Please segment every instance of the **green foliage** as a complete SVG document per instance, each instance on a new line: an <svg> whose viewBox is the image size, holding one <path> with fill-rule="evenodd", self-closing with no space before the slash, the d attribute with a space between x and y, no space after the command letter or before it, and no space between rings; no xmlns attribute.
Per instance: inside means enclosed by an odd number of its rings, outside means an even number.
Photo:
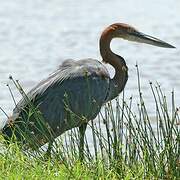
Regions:
<svg viewBox="0 0 180 180"><path fill-rule="evenodd" d="M0 155L0 178L3 179L128 179L180 179L180 127L179 110L175 105L174 91L172 93L171 102L167 102L167 99L159 84L154 85L150 82L150 87L154 101L155 118L148 115L148 108L144 101L140 86L139 72L137 66L138 80L138 86L139 98L138 103L134 103L133 98L125 101L124 92L121 100L119 96L114 103L108 102L102 109L97 119L88 123L90 129L92 134L92 141L89 143L89 136L85 138L84 160L80 163L79 154L79 133L76 128L69 131L56 140L52 147L51 156L46 156L42 148L34 150L25 149L23 145L19 146L19 143L16 138L16 134L10 139L8 144L2 137L0 141L3 148ZM50 141L52 131L44 124L42 119L33 106L31 105L28 118L32 115L37 118L38 122L42 122L39 127L41 134L46 137L46 141ZM32 142L32 138L30 134L22 132L25 140ZM137 109L134 114L134 106ZM33 136L34 145L36 140ZM22 91L18 83L18 88Z"/></svg>

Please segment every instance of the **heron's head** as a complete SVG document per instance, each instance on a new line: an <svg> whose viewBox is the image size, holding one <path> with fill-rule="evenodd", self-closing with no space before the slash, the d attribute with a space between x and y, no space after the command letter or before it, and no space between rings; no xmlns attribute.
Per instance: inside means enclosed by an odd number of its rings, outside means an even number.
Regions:
<svg viewBox="0 0 180 180"><path fill-rule="evenodd" d="M175 47L161 40L154 37L150 36L138 31L138 30L131 26L127 24L121 23L116 23L111 25L110 24L109 30L112 31L113 31L114 37L118 37L121 38L131 41L142 43L144 43L156 46L167 48L175 48Z"/></svg>

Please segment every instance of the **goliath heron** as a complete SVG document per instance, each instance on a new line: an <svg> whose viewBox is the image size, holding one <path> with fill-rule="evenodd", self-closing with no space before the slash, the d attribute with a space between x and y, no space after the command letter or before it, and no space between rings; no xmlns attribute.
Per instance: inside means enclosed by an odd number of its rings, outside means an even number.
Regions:
<svg viewBox="0 0 180 180"><path fill-rule="evenodd" d="M106 28L102 33L99 44L100 46L100 53L102 57L102 62L91 58L75 61L70 59L63 62L55 72L50 75L47 79L43 80L28 93L27 96L31 103L38 108L41 113L44 120L53 131L53 136L50 142L53 142L55 138L59 136L66 131L75 127L79 127L80 133L80 151L83 152L85 130L89 120L93 120L99 112L103 104L117 97L124 88L128 79L128 68L123 57L112 52L110 48L110 43L113 38L120 38L141 43L143 43L166 48L173 48L175 47L163 41L140 32L128 24L120 23L115 23ZM10 137L12 134L11 125L17 123L17 127L23 131L27 130L22 124L29 116L24 111L29 110L28 101L24 98L22 98L13 111L13 115L12 116L3 129L3 133ZM115 70L115 76L111 79L107 69L103 63L109 63ZM34 130L35 136L39 138L39 145L45 144L48 140L41 140L42 136L38 136L38 131ZM71 113L76 114L71 117ZM29 123L27 127L33 125ZM19 138L19 133L17 137ZM29 122L34 120L30 120Z"/></svg>

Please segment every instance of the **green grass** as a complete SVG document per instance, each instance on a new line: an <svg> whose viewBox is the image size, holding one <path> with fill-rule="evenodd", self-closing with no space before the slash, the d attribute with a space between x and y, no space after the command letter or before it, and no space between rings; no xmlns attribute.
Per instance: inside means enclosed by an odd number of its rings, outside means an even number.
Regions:
<svg viewBox="0 0 180 180"><path fill-rule="evenodd" d="M85 138L84 160L80 163L79 156L79 133L77 129L72 129L63 135L54 143L51 157L45 156L41 149L35 151L25 150L14 137L15 141L10 140L9 145L2 136L0 141L4 148L0 154L0 178L3 179L86 179L180 179L180 125L179 110L175 104L174 92L171 93L171 100L167 101L166 95L163 93L159 84L154 85L150 82L150 88L154 102L154 107L155 115L152 120L148 113L148 105L144 101L140 86L139 72L137 66L138 80L138 87L139 97L138 102L134 102L132 97L125 101L124 93L116 99L114 103L108 102L103 108L97 119L98 120L88 122L88 126L91 132L91 142L89 136ZM41 119L35 108L31 107L32 111L38 119ZM43 131L48 139L51 131ZM29 136L24 136L24 138L33 141ZM134 112L134 108L138 109Z"/></svg>
<svg viewBox="0 0 180 180"><path fill-rule="evenodd" d="M69 167L70 169L66 168L66 167L62 162L57 160L57 159L46 160L34 159L30 159L23 154L16 146L12 146L8 151L8 154L0 156L1 161L0 162L0 173L1 171L0 178L3 179L23 179L21 178L28 179L94 179L98 178L105 179L117 179L121 177L116 171L117 170L113 167L105 170L103 166L103 162L99 161L100 162L94 162L83 164L79 162L74 162L73 167ZM129 169L127 166L125 169L124 176L128 179L131 177L142 177L143 172L143 168L140 166L138 167L139 169L138 173L137 175L136 170L137 168L132 169L134 168Z"/></svg>

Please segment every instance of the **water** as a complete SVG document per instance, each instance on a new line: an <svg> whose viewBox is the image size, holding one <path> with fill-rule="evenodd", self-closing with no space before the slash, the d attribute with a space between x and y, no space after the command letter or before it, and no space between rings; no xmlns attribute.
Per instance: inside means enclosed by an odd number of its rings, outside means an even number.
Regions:
<svg viewBox="0 0 180 180"><path fill-rule="evenodd" d="M168 42L177 47L177 49L166 49L140 44L132 43L124 41L114 40L112 44L112 48L117 54L121 54L126 60L129 67L129 79L126 88L126 97L132 96L137 97L137 80L135 65L137 61L140 67L142 89L151 114L153 107L153 102L151 93L149 89L149 80L154 82L158 81L161 84L164 91L170 94L171 90L174 89L176 93L176 102L179 106L180 98L180 83L179 79L180 75L180 52L179 48L180 40L180 35L179 31L180 27L180 1L176 0L153 0L149 1L139 0L128 0L124 1L114 0L109 1L97 0L76 1L64 0L55 0L51 1L45 0L0 0L0 64L0 106L10 115L14 106L9 92L6 86L7 83L12 83L7 79L10 74L16 79L19 79L25 90L29 90L42 79L48 76L66 58L80 59L89 57L101 60L99 52L98 43L101 31L108 25L115 22L124 22L134 26L143 32L157 37ZM14 87L12 87L18 102L20 95L16 92ZM1 112L0 117L1 124L5 117ZM112 67L109 72L113 73Z"/></svg>

